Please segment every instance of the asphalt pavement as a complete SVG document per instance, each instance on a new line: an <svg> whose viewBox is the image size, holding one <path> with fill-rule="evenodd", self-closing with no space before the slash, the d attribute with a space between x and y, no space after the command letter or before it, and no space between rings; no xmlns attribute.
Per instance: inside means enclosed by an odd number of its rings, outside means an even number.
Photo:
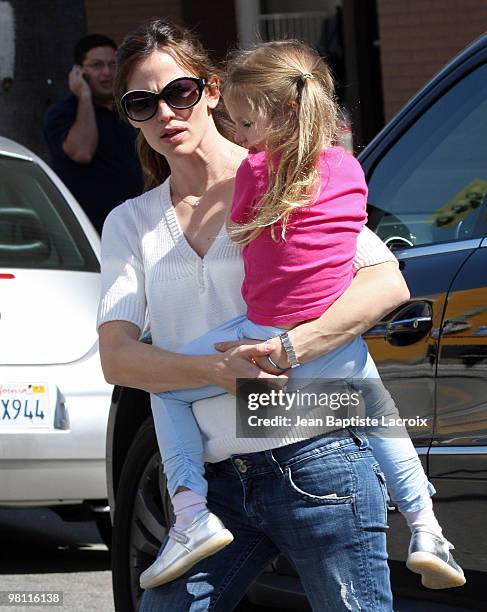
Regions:
<svg viewBox="0 0 487 612"><path fill-rule="evenodd" d="M111 583L110 554L100 538L94 522L82 522L70 523L62 521L54 512L44 509L12 509L0 508L0 591L63 591L63 607L20 605L13 607L0 605L0 610L20 612L41 612L63 610L70 612L114 612ZM396 612L468 612L462 608L396 598L394 608ZM249 604L241 604L238 612L275 612L276 608L255 607Z"/></svg>

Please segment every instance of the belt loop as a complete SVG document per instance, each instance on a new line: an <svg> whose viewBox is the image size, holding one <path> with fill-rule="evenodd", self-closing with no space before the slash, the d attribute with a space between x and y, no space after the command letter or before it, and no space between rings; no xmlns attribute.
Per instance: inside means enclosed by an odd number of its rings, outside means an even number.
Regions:
<svg viewBox="0 0 487 612"><path fill-rule="evenodd" d="M367 437L364 432L356 429L350 426L348 429L352 438L354 439L360 449L366 449L370 447Z"/></svg>
<svg viewBox="0 0 487 612"><path fill-rule="evenodd" d="M265 452L264 450L265 456L268 462L273 468L275 472L278 476L282 476L285 474L284 473L279 463L274 456L272 450L266 450Z"/></svg>

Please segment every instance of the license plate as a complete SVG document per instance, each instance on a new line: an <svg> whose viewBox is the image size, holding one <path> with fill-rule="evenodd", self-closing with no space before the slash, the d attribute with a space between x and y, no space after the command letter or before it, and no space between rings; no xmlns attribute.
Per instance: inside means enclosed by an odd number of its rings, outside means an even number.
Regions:
<svg viewBox="0 0 487 612"><path fill-rule="evenodd" d="M0 384L0 429L21 428L46 428L50 427L52 422L48 388L47 383L22 383Z"/></svg>

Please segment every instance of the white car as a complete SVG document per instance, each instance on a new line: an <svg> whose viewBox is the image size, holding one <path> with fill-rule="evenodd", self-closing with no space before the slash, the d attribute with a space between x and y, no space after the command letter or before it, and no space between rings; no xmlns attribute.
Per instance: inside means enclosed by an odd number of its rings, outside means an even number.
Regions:
<svg viewBox="0 0 487 612"><path fill-rule="evenodd" d="M106 427L112 389L105 381L101 370L95 321L100 289L99 255L100 243L98 235L77 202L55 174L38 156L11 140L0 138L0 505L13 507L42 506L53 507L62 517L72 519L96 517L103 535L107 537L108 516L105 462Z"/></svg>

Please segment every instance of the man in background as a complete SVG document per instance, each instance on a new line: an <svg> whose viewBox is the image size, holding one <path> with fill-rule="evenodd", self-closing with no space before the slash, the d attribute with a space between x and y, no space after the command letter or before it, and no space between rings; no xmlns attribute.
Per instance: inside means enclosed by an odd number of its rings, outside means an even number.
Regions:
<svg viewBox="0 0 487 612"><path fill-rule="evenodd" d="M142 173L135 148L136 130L119 118L113 101L113 85L116 66L116 43L104 35L93 34L83 37L74 48L74 65L69 74L70 95L49 108L44 119L44 134L52 159L52 166L79 202L95 227L100 233L106 216L117 205L127 199L139 195L143 189Z"/></svg>

